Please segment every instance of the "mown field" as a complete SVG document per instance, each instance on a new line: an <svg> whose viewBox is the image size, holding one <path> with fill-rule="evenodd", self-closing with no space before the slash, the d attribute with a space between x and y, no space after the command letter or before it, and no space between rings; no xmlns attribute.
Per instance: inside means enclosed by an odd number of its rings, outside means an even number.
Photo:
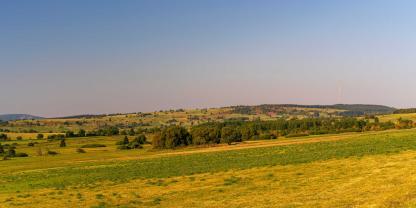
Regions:
<svg viewBox="0 0 416 208"><path fill-rule="evenodd" d="M416 202L416 168L416 130L392 130L383 132L355 133L263 141L247 142L236 145L219 145L215 147L193 147L174 150L153 150L149 144L138 150L117 150L115 144L122 137L91 137L67 139L67 147L59 148L57 142L45 142L37 145L60 152L55 156L36 156L0 161L0 207L188 207L413 207ZM36 155L36 147L27 147L26 143L31 140L18 141L17 152L22 151ZM83 144L105 144L102 148L85 148L86 153L81 154L74 151Z"/></svg>

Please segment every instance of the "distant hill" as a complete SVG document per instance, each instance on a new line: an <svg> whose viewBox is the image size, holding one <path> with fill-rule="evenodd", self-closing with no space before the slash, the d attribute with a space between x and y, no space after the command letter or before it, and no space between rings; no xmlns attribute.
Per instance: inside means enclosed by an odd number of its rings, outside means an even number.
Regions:
<svg viewBox="0 0 416 208"><path fill-rule="evenodd" d="M264 105L248 106L233 106L231 107L235 113L248 114L255 114L259 112L262 113L279 112L283 110L281 109L288 108L303 108L326 109L331 109L340 110L339 115L344 116L356 116L365 115L386 114L390 114L397 110L397 109L391 107L380 105L355 104L346 104L324 105L308 105L286 104L262 104Z"/></svg>
<svg viewBox="0 0 416 208"><path fill-rule="evenodd" d="M42 119L42 117L35 116L27 114L2 114L4 115L0 115L0 120L2 121L6 121L21 120L25 120L38 119Z"/></svg>
<svg viewBox="0 0 416 208"><path fill-rule="evenodd" d="M384 114L390 114L396 111L397 109L391 107L380 105L376 105L356 104L337 104L331 106L335 109L347 110L344 112L340 114L356 116L354 115L365 115Z"/></svg>

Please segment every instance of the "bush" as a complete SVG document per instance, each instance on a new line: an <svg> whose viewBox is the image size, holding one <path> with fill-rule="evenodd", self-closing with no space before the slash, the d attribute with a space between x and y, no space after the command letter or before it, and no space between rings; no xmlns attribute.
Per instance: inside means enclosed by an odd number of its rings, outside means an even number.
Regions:
<svg viewBox="0 0 416 208"><path fill-rule="evenodd" d="M128 133L130 136L134 136L136 133L133 128L131 128Z"/></svg>
<svg viewBox="0 0 416 208"><path fill-rule="evenodd" d="M70 138L71 137L75 137L75 133L72 131L66 131L65 133L65 137Z"/></svg>
<svg viewBox="0 0 416 208"><path fill-rule="evenodd" d="M140 144L144 144L147 143L147 139L145 135L143 134L139 134L141 135L136 136L134 140L134 142L136 142Z"/></svg>
<svg viewBox="0 0 416 208"><path fill-rule="evenodd" d="M129 144L129 140L127 136L125 136L123 140L123 144Z"/></svg>
<svg viewBox="0 0 416 208"><path fill-rule="evenodd" d="M57 155L58 153L54 151L48 150L47 153L47 155Z"/></svg>
<svg viewBox="0 0 416 208"><path fill-rule="evenodd" d="M15 148L13 147L9 147L7 154L7 156L12 157L14 157L16 154Z"/></svg>
<svg viewBox="0 0 416 208"><path fill-rule="evenodd" d="M0 136L0 141L6 141L10 139L8 137L7 134L5 134L1 133Z"/></svg>
<svg viewBox="0 0 416 208"><path fill-rule="evenodd" d="M143 148L142 144L136 141L132 141L134 142L131 142L127 145L129 149L139 149Z"/></svg>
<svg viewBox="0 0 416 208"><path fill-rule="evenodd" d="M106 145L102 144L84 144L86 145L82 145L81 148L93 148L106 147Z"/></svg>
<svg viewBox="0 0 416 208"><path fill-rule="evenodd" d="M61 139L60 143L60 147L66 147L66 144L65 139Z"/></svg>
<svg viewBox="0 0 416 208"><path fill-rule="evenodd" d="M17 135L16 140L20 140L18 141L23 140L22 136L18 136Z"/></svg>
<svg viewBox="0 0 416 208"><path fill-rule="evenodd" d="M134 140L130 141L129 141L127 136L125 136L123 140L116 143L118 146L117 148L121 150L132 149L138 149L143 148L142 145L143 144L147 142L146 136L142 134L137 136L136 136Z"/></svg>
<svg viewBox="0 0 416 208"><path fill-rule="evenodd" d="M37 134L37 137L35 138L39 139L43 139L44 137L44 135L42 134Z"/></svg>
<svg viewBox="0 0 416 208"><path fill-rule="evenodd" d="M34 147L35 145L35 143L31 142L30 141L27 145L30 147Z"/></svg>
<svg viewBox="0 0 416 208"><path fill-rule="evenodd" d="M26 153L20 152L22 153L17 153L16 152L15 157L26 157L30 156Z"/></svg>
<svg viewBox="0 0 416 208"><path fill-rule="evenodd" d="M81 137L85 137L86 135L86 131L84 129L80 129L78 133L78 136Z"/></svg>
<svg viewBox="0 0 416 208"><path fill-rule="evenodd" d="M86 151L85 150L81 148L77 148L76 151L78 153L86 153Z"/></svg>
<svg viewBox="0 0 416 208"><path fill-rule="evenodd" d="M125 150L130 149L128 146L123 144L124 145L121 145L117 146L117 149L121 150Z"/></svg>

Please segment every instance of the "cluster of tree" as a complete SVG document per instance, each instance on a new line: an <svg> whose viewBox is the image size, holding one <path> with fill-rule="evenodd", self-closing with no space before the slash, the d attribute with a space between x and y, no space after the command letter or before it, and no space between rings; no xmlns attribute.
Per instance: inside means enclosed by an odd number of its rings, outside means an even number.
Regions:
<svg viewBox="0 0 416 208"><path fill-rule="evenodd" d="M9 144L2 145L0 142L0 154L3 158L3 160L5 160L11 157L28 157L28 154L21 152L22 153L17 153L16 150L16 145L14 144L11 145Z"/></svg>
<svg viewBox="0 0 416 208"><path fill-rule="evenodd" d="M131 141L129 141L128 136L126 136L120 141L116 143L118 145L118 149L126 150L129 149L138 149L143 148L143 146L146 142L147 144L147 139L145 135L143 134L141 134L137 136Z"/></svg>
<svg viewBox="0 0 416 208"><path fill-rule="evenodd" d="M133 136L137 134L135 133L141 133L141 129L135 130L133 129L135 128L131 128L128 130L122 130L120 131L120 135L126 135Z"/></svg>
<svg viewBox="0 0 416 208"><path fill-rule="evenodd" d="M323 134L334 133L353 132L357 132L375 130L383 130L397 128L397 124L390 122L380 122L376 117L372 119L360 119L348 117L344 118L316 118L294 119L290 120L280 119L272 121L244 121L222 122L212 122L194 126L188 131L185 127L176 126L164 127L153 139L153 144L154 148L173 148L192 144L197 145L211 144L240 142L245 140L268 139L275 139L280 136L292 137ZM407 122L401 121L401 128L412 125Z"/></svg>
<svg viewBox="0 0 416 208"><path fill-rule="evenodd" d="M6 135L8 134L0 133L0 141L7 141L11 139Z"/></svg>
<svg viewBox="0 0 416 208"><path fill-rule="evenodd" d="M86 132L86 136L109 136L118 135L120 132L119 128L115 126L105 126L107 127L103 127L95 131L91 131L87 133Z"/></svg>
<svg viewBox="0 0 416 208"><path fill-rule="evenodd" d="M186 146L192 144L192 138L188 130L183 127L179 126L171 126L164 128L154 136L152 141L154 149L155 148L174 148L180 146Z"/></svg>
<svg viewBox="0 0 416 208"><path fill-rule="evenodd" d="M61 134L51 134L53 135L48 135L47 138L48 141L59 140L61 140L65 138L65 135Z"/></svg>
<svg viewBox="0 0 416 208"><path fill-rule="evenodd" d="M85 137L86 135L86 131L83 129L81 129L77 132L79 133L75 133L72 131L66 131L65 133L65 137L69 138L72 137Z"/></svg>
<svg viewBox="0 0 416 208"><path fill-rule="evenodd" d="M66 147L66 143L65 138L64 138L60 140L60 145L58 146L62 147Z"/></svg>

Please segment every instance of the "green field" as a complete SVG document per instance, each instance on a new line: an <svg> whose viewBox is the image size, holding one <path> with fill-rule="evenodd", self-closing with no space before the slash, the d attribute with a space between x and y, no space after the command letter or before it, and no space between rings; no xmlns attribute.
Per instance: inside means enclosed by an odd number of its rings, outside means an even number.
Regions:
<svg viewBox="0 0 416 208"><path fill-rule="evenodd" d="M139 150L117 150L115 144L121 137L103 137L67 139L67 147L59 148L57 142L40 142L38 146L60 152L55 156L34 156L26 158L16 158L0 162L0 200L3 207L55 207L62 204L68 207L228 207L268 207L272 202L277 207L305 207L316 206L333 207L370 206L368 198L377 200L372 202L377 207L388 207L397 203L404 206L414 205L413 197L416 181L405 177L412 177L416 154L416 130L393 130L384 132L353 133L338 135L317 136L276 141L265 141L247 142L236 145L221 145L214 147L192 147L174 150L155 151L148 145ZM86 154L76 153L75 149L90 143L107 145L100 148L85 148ZM24 144L30 141L20 141L17 150L35 154L37 147L28 147ZM382 174L381 178L368 177L372 174ZM396 194L402 198L388 198ZM395 186L403 187L399 192ZM255 195L256 200L249 200Z"/></svg>

